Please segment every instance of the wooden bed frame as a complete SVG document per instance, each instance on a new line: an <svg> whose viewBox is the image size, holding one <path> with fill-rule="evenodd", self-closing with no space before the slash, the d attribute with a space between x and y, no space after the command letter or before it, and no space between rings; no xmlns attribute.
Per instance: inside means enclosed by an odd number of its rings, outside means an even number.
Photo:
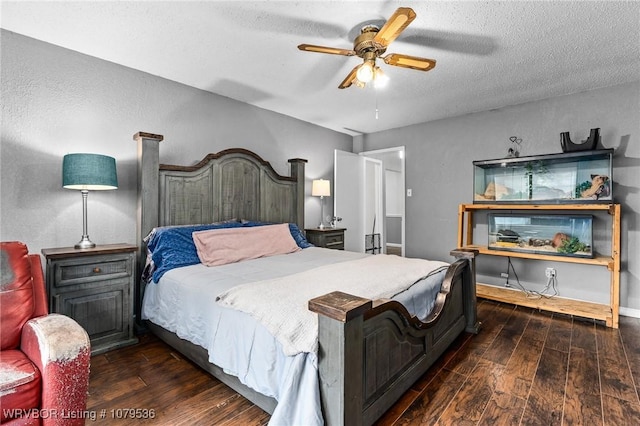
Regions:
<svg viewBox="0 0 640 426"><path fill-rule="evenodd" d="M309 301L309 309L319 314L319 370L323 416L327 425L370 425L386 412L435 361L463 331L477 333L479 328L476 316L475 263L476 250L455 250L450 253L457 259L448 269L434 309L424 323L412 317L400 303L393 301L374 301L339 292L335 292ZM232 218L278 222L293 222L304 230L304 171L306 160L290 159L291 176L279 176L268 163L252 152L242 149L231 149L210 155L194 166L172 166L159 164L159 143L164 138L160 135L140 132L133 136L138 144L138 220L137 239L141 255L139 272L143 269L146 250L142 239L155 227L213 222ZM209 363L207 351L148 321L145 325L156 335L204 369L269 413L273 412L277 402L245 386L236 377L225 374L220 367ZM139 278L136 296L136 315L139 320L144 284Z"/></svg>

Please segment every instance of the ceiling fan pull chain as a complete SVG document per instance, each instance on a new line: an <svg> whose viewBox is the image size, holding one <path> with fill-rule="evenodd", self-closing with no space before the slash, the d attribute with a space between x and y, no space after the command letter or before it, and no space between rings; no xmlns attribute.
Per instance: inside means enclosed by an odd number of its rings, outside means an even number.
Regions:
<svg viewBox="0 0 640 426"><path fill-rule="evenodd" d="M378 120L379 116L378 111L379 113L378 106L378 101L377 90L374 89L375 103L375 119Z"/></svg>

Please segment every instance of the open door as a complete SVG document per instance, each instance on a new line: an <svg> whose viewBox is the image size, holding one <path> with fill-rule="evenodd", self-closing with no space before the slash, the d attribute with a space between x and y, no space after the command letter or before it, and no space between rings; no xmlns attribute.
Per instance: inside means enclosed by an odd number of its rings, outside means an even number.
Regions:
<svg viewBox="0 0 640 426"><path fill-rule="evenodd" d="M360 152L360 155L370 158L381 160L383 164L384 173L383 188L383 195L385 207L384 217L382 232L384 237L382 241L383 253L405 256L405 230L406 226L405 213L405 166L404 161L405 155L405 146L397 146L399 147L386 148L377 150Z"/></svg>
<svg viewBox="0 0 640 426"><path fill-rule="evenodd" d="M382 234L384 215L382 190L383 186L383 174L382 161L339 150L335 150L334 157L334 214L342 219L338 226L348 229L345 233L345 250L359 252L363 252L371 248L371 244L366 244L365 239L367 235L378 234L378 241L383 241Z"/></svg>

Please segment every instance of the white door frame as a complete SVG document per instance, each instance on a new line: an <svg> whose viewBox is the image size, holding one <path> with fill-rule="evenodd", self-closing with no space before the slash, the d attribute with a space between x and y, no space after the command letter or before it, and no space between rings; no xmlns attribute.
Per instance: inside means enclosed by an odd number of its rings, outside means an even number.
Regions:
<svg viewBox="0 0 640 426"><path fill-rule="evenodd" d="M364 207L363 211L365 228L364 227L365 235L373 233L380 235L380 241L381 247L386 239L384 221L385 217L384 194L384 168L381 160L365 156L363 156L364 162ZM374 249L373 253L380 254L381 252ZM368 171L373 172L373 176L369 177Z"/></svg>
<svg viewBox="0 0 640 426"><path fill-rule="evenodd" d="M405 257L406 241L406 200L405 196L406 190L405 173L406 164L405 159L406 155L405 146L394 147L360 152L359 155L375 158L381 157L381 154L387 154L396 152L400 155L401 167L401 183L402 199L403 201L401 207L401 238L402 242L401 247L401 255ZM383 243L386 253L386 237L387 233L386 226L386 201L383 205L385 206L385 216L383 222L383 234L385 237ZM384 197L386 197L386 181L383 186L384 190Z"/></svg>

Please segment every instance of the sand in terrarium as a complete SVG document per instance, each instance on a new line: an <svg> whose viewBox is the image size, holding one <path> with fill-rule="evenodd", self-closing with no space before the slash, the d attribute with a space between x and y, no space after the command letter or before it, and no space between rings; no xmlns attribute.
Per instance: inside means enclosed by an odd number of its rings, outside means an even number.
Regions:
<svg viewBox="0 0 640 426"><path fill-rule="evenodd" d="M488 249L518 251L543 254L579 257L593 257L591 237L592 221L592 216L588 215L574 216L542 216L510 215L506 216L490 215Z"/></svg>

